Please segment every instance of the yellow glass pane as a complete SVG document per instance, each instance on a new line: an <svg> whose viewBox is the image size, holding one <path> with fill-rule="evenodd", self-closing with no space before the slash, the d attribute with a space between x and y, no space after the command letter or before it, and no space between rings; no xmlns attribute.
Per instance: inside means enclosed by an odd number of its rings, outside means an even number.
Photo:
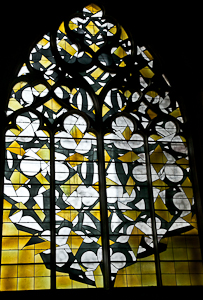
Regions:
<svg viewBox="0 0 203 300"><path fill-rule="evenodd" d="M18 249L23 249L26 244L27 244L30 239L32 235L33 234L30 234L26 233L26 236L20 236L22 235L20 230L19 232L19 236L20 234L18 244ZM33 244L33 248L34 250L34 246Z"/></svg>
<svg viewBox="0 0 203 300"><path fill-rule="evenodd" d="M106 178L106 186L107 188L113 185L118 185L118 184L107 177Z"/></svg>
<svg viewBox="0 0 203 300"><path fill-rule="evenodd" d="M180 274L184 273L188 274L189 272L189 265L187 261L183 262L175 262L175 272L178 273L182 273Z"/></svg>
<svg viewBox="0 0 203 300"><path fill-rule="evenodd" d="M203 285L203 274L190 274L191 285L198 286Z"/></svg>
<svg viewBox="0 0 203 300"><path fill-rule="evenodd" d="M97 27L91 20L86 27L86 28L94 37L99 31L98 27Z"/></svg>
<svg viewBox="0 0 203 300"><path fill-rule="evenodd" d="M16 190L29 179L21 173L20 173L16 168L10 178L11 181L15 190Z"/></svg>
<svg viewBox="0 0 203 300"><path fill-rule="evenodd" d="M51 282L50 277L36 277L35 280L35 284L34 289L39 290L46 289L50 289L51 285Z"/></svg>
<svg viewBox="0 0 203 300"><path fill-rule="evenodd" d="M92 43L89 47L95 52L96 52L100 49L97 45L93 43L93 45Z"/></svg>
<svg viewBox="0 0 203 300"><path fill-rule="evenodd" d="M91 210L90 213L94 216L99 220L101 220L100 211Z"/></svg>
<svg viewBox="0 0 203 300"><path fill-rule="evenodd" d="M78 174L77 173L69 179L65 184L75 185L79 185L83 182L82 181Z"/></svg>
<svg viewBox="0 0 203 300"><path fill-rule="evenodd" d="M77 252L83 241L83 240L80 236L76 236L72 235L74 236L69 236L67 244L69 245L71 249L73 254L76 255Z"/></svg>
<svg viewBox="0 0 203 300"><path fill-rule="evenodd" d="M124 61L122 61L119 65L119 67L125 67L126 65Z"/></svg>
<svg viewBox="0 0 203 300"><path fill-rule="evenodd" d="M161 191L168 189L168 185L163 181L159 179L155 181L151 184Z"/></svg>
<svg viewBox="0 0 203 300"><path fill-rule="evenodd" d="M91 73L91 75L96 81L97 79L104 71L102 69L98 68L96 70Z"/></svg>
<svg viewBox="0 0 203 300"><path fill-rule="evenodd" d="M78 25L74 23L71 21L69 23L69 28L72 30L76 29L77 27L78 29ZM64 28L63 30L63 27L61 31L66 29ZM60 29L60 28L59 27L59 29Z"/></svg>
<svg viewBox="0 0 203 300"><path fill-rule="evenodd" d="M190 199L193 198L193 193L192 184L189 178L187 177L183 183L181 185L183 189L183 190L188 198Z"/></svg>
<svg viewBox="0 0 203 300"><path fill-rule="evenodd" d="M62 22L59 28L59 30L65 34L66 34L64 22Z"/></svg>
<svg viewBox="0 0 203 300"><path fill-rule="evenodd" d="M153 98L154 98L159 95L158 94L158 93L154 91L150 91L146 93L148 95L152 97Z"/></svg>
<svg viewBox="0 0 203 300"><path fill-rule="evenodd" d="M37 204L33 206L34 211L38 216L41 220L41 221L45 221L44 220L46 216L39 206L38 204Z"/></svg>
<svg viewBox="0 0 203 300"><path fill-rule="evenodd" d="M129 195L130 196L132 192L133 188L134 190L135 181L131 178L133 177L129 177L128 181L127 182L125 187L126 191Z"/></svg>
<svg viewBox="0 0 203 300"><path fill-rule="evenodd" d="M168 222L170 222L172 220L173 216L173 215L170 214L168 210L161 210L161 205L159 204L157 205L157 201L160 203L162 202L163 204L163 202L159 196L158 195L156 202L154 203L158 206L160 210L158 210L157 209L156 214Z"/></svg>
<svg viewBox="0 0 203 300"><path fill-rule="evenodd" d="M77 165L81 164L83 161L89 161L87 158L82 155L78 153L75 153L75 154L67 158L66 161L68 161L71 166L74 167Z"/></svg>
<svg viewBox="0 0 203 300"><path fill-rule="evenodd" d="M5 278L7 279L2 279L0 280L1 284L0 287L1 285L1 291L13 291L17 290L17 278Z"/></svg>
<svg viewBox="0 0 203 300"><path fill-rule="evenodd" d="M162 274L162 285L165 286L176 286L176 278L175 274Z"/></svg>
<svg viewBox="0 0 203 300"><path fill-rule="evenodd" d="M135 255L137 255L137 251L140 244L141 238L143 236L135 236L131 235L128 241L129 244L133 251ZM129 269L130 267L128 267L128 273L129 272L130 272L129 274L133 274L135 273L131 273L132 272L140 273L140 271L138 272L138 270L136 269L135 271L135 268L138 268L140 269L140 267L139 263L135 263L137 264L133 265L133 267L131 267L133 269Z"/></svg>
<svg viewBox="0 0 203 300"><path fill-rule="evenodd" d="M19 109L23 108L23 107L15 98L11 98L9 99L8 108L9 108L14 111L18 110Z"/></svg>
<svg viewBox="0 0 203 300"><path fill-rule="evenodd" d="M160 258L161 260L165 260L169 261L174 260L173 249L169 247L167 247L167 250L160 253Z"/></svg>
<svg viewBox="0 0 203 300"><path fill-rule="evenodd" d="M16 264L18 261L18 251L16 250L4 250L6 251L2 251L2 258L1 263L4 264Z"/></svg>
<svg viewBox="0 0 203 300"><path fill-rule="evenodd" d="M15 204L15 207L19 208L20 210L24 209L28 209L27 208L22 202L17 202L19 203Z"/></svg>
<svg viewBox="0 0 203 300"><path fill-rule="evenodd" d="M103 276L100 266L96 267L98 268L92 273L94 273L96 286L98 288L102 288L103 286Z"/></svg>
<svg viewBox="0 0 203 300"><path fill-rule="evenodd" d="M167 161L167 159L162 150L161 146L159 144L150 156L150 159L151 163L156 164L154 163L159 164L165 164Z"/></svg>
<svg viewBox="0 0 203 300"><path fill-rule="evenodd" d="M39 61L41 64L42 65L46 68L47 68L53 63L47 59L43 54L40 61Z"/></svg>
<svg viewBox="0 0 203 300"><path fill-rule="evenodd" d="M34 252L35 250L35 257L36 259L36 255L44 251L45 250L50 249L51 245L50 247L50 241L46 241L39 243L35 245L34 250L35 248ZM28 247L30 247L30 246L29 246L24 249L29 249L27 248L32 249Z"/></svg>
<svg viewBox="0 0 203 300"><path fill-rule="evenodd" d="M84 288L88 288L88 285L84 283L72 280L72 287L75 289Z"/></svg>
<svg viewBox="0 0 203 300"><path fill-rule="evenodd" d="M114 54L121 58L123 58L123 57L127 56L127 54L124 49L120 46L114 51Z"/></svg>
<svg viewBox="0 0 203 300"><path fill-rule="evenodd" d="M200 260L202 259L201 250L200 248L187 248L187 255L189 260Z"/></svg>
<svg viewBox="0 0 203 300"><path fill-rule="evenodd" d="M99 95L101 92L103 88L104 87L99 88L95 93L95 94Z"/></svg>
<svg viewBox="0 0 203 300"><path fill-rule="evenodd" d="M39 181L45 188L46 189L48 190L50 187L50 185L47 179L40 173L39 173L35 176Z"/></svg>
<svg viewBox="0 0 203 300"><path fill-rule="evenodd" d="M95 282L97 288L103 288L104 286L103 279L103 275L99 276L95 275ZM95 272L93 273L95 274Z"/></svg>
<svg viewBox="0 0 203 300"><path fill-rule="evenodd" d="M170 273L175 273L175 266L174 262L163 262L159 263L161 264L161 272L164 273L168 273L172 274Z"/></svg>
<svg viewBox="0 0 203 300"><path fill-rule="evenodd" d="M126 140L130 140L132 133L131 129L130 129L128 125L123 132L122 134Z"/></svg>
<svg viewBox="0 0 203 300"><path fill-rule="evenodd" d="M33 290L34 288L34 278L18 278L18 290Z"/></svg>
<svg viewBox="0 0 203 300"><path fill-rule="evenodd" d="M189 165L189 163L188 159L182 158L180 159L179 159L175 162L180 165L182 166L180 167L187 169Z"/></svg>
<svg viewBox="0 0 203 300"><path fill-rule="evenodd" d="M27 265L18 265L18 277L33 277L34 275L34 265L29 265L25 264Z"/></svg>
<svg viewBox="0 0 203 300"><path fill-rule="evenodd" d="M12 208L12 204L8 202L8 201L4 199L3 202L3 208L5 211L3 212L5 212L10 209Z"/></svg>
<svg viewBox="0 0 203 300"><path fill-rule="evenodd" d="M123 40L129 39L128 38L128 36L126 32L122 26L121 29L121 34L120 38Z"/></svg>
<svg viewBox="0 0 203 300"><path fill-rule="evenodd" d="M15 93L22 88L28 83L26 82L22 82L22 81L18 83L13 87L13 89Z"/></svg>
<svg viewBox="0 0 203 300"><path fill-rule="evenodd" d="M118 275L117 273L115 282L114 287L127 287L127 280L126 275Z"/></svg>
<svg viewBox="0 0 203 300"><path fill-rule="evenodd" d="M45 145L43 145L40 150L36 152L37 155L46 162L48 162L50 159L50 149Z"/></svg>
<svg viewBox="0 0 203 300"><path fill-rule="evenodd" d="M185 248L173 248L174 260L187 260L188 258L187 253L187 249Z"/></svg>
<svg viewBox="0 0 203 300"><path fill-rule="evenodd" d="M142 275L142 285L145 286L156 286L157 284L156 279L156 275L148 274L144 275Z"/></svg>
<svg viewBox="0 0 203 300"><path fill-rule="evenodd" d="M154 274L156 273L155 266L154 262L142 262L141 265L141 273L144 274Z"/></svg>
<svg viewBox="0 0 203 300"><path fill-rule="evenodd" d="M69 179L65 184L60 186L60 187L64 193L68 196L70 196L77 188L82 182L82 181L78 174L77 173Z"/></svg>
<svg viewBox="0 0 203 300"><path fill-rule="evenodd" d="M38 46L39 45L45 46L48 42L49 41L44 38L38 42Z"/></svg>
<svg viewBox="0 0 203 300"><path fill-rule="evenodd" d="M111 159L111 158L106 150L104 150L104 159L106 163L105 164L105 169L108 165L108 163Z"/></svg>
<svg viewBox="0 0 203 300"><path fill-rule="evenodd" d="M37 84L39 85L34 86L35 90L39 92L40 95L46 88L46 86L42 84Z"/></svg>
<svg viewBox="0 0 203 300"><path fill-rule="evenodd" d="M151 78L155 75L153 71L147 66L145 67L140 70L139 70L142 75L146 78Z"/></svg>
<svg viewBox="0 0 203 300"><path fill-rule="evenodd" d="M18 231L13 223L12 224L10 220L10 223L3 223L3 235L10 236L14 235L18 235Z"/></svg>
<svg viewBox="0 0 203 300"><path fill-rule="evenodd" d="M159 140L159 139L163 137L153 134L155 135L151 135L150 138L151 138L155 141Z"/></svg>
<svg viewBox="0 0 203 300"><path fill-rule="evenodd" d="M72 280L68 277L70 276L57 276L56 279L56 288L59 289L68 289L72 288Z"/></svg>
<svg viewBox="0 0 203 300"><path fill-rule="evenodd" d="M189 263L189 267L190 273L194 273L201 274L199 273L203 274L203 262L198 262L190 261Z"/></svg>
<svg viewBox="0 0 203 300"><path fill-rule="evenodd" d="M3 237L2 240L2 250L13 250L18 249L18 237Z"/></svg>
<svg viewBox="0 0 203 300"><path fill-rule="evenodd" d="M17 265L2 265L1 268L1 278L4 278L17 277Z"/></svg>
<svg viewBox="0 0 203 300"><path fill-rule="evenodd" d="M140 157L132 151L130 151L125 154L117 158L120 160L124 162L132 162L138 160Z"/></svg>
<svg viewBox="0 0 203 300"><path fill-rule="evenodd" d="M75 210L68 209L66 210L61 210L60 212L56 213L57 215L67 220L72 222L74 219L78 214L79 213Z"/></svg>
<svg viewBox="0 0 203 300"><path fill-rule="evenodd" d="M144 52L147 57L151 60L153 60L153 56L151 54L148 50L145 50Z"/></svg>
<svg viewBox="0 0 203 300"><path fill-rule="evenodd" d="M74 56L77 51L77 50L70 45L66 40L62 39L58 44L58 45L71 55Z"/></svg>
<svg viewBox="0 0 203 300"><path fill-rule="evenodd" d="M113 34L116 34L117 30L117 26L116 25L112 27L109 31L110 32Z"/></svg>
<svg viewBox="0 0 203 300"><path fill-rule="evenodd" d="M17 136L23 131L23 130L18 124L17 127L18 129L12 128L9 130Z"/></svg>
<svg viewBox="0 0 203 300"><path fill-rule="evenodd" d="M84 134L80 131L76 125L74 125L70 132L70 133L75 140L76 138L76 143L79 144L80 140L83 138Z"/></svg>
<svg viewBox="0 0 203 300"><path fill-rule="evenodd" d="M91 4L86 6L85 8L94 14L100 11L102 9L100 7L93 3L91 3Z"/></svg>
<svg viewBox="0 0 203 300"><path fill-rule="evenodd" d="M176 279L177 285L182 286L187 286L191 285L190 275L188 274L176 274Z"/></svg>
<svg viewBox="0 0 203 300"><path fill-rule="evenodd" d="M176 118L181 117L181 115L180 108L177 108L177 109L170 113L170 115Z"/></svg>
<svg viewBox="0 0 203 300"><path fill-rule="evenodd" d="M135 274L137 275L127 275L127 286L129 287L133 287L142 286L142 276L140 275Z"/></svg>
<svg viewBox="0 0 203 300"><path fill-rule="evenodd" d="M162 169L164 165L167 161L167 159L162 150L160 145L159 144L150 156L150 161L153 165L153 166L157 173Z"/></svg>
<svg viewBox="0 0 203 300"><path fill-rule="evenodd" d="M35 255L34 250L19 250L18 255L18 263L34 263L35 261Z"/></svg>
<svg viewBox="0 0 203 300"><path fill-rule="evenodd" d="M158 116L157 115L157 114L150 109L148 109L147 112L150 118L153 119Z"/></svg>
<svg viewBox="0 0 203 300"><path fill-rule="evenodd" d="M44 106L45 106L52 110L56 113L62 108L62 106L52 98L53 99L51 99L45 103L44 102Z"/></svg>
<svg viewBox="0 0 203 300"><path fill-rule="evenodd" d="M132 93L128 90L126 90L124 94L125 96L125 97L129 98L130 97Z"/></svg>
<svg viewBox="0 0 203 300"><path fill-rule="evenodd" d="M50 270L46 268L47 267L43 264L35 264L35 276L39 277L42 276L50 276Z"/></svg>
<svg viewBox="0 0 203 300"><path fill-rule="evenodd" d="M185 248L186 246L186 237L183 235L179 235L181 236L175 236L171 238L172 244L174 248Z"/></svg>

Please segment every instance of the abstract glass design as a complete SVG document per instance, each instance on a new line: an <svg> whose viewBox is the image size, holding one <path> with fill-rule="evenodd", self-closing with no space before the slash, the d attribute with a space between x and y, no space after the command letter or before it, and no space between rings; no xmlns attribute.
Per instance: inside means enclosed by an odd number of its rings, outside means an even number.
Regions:
<svg viewBox="0 0 203 300"><path fill-rule="evenodd" d="M50 288L50 271L44 266L43 254L50 245L50 140L49 133L44 129L40 129L40 121L37 114L30 112L25 112L18 115L16 119L16 128L11 127L6 133L6 153L5 168L4 191L4 208L2 237L2 248L1 261L2 265L1 272L1 290L20 290ZM50 258L48 255L45 259L47 265L50 265Z"/></svg>
<svg viewBox="0 0 203 300"><path fill-rule="evenodd" d="M5 135L5 158L1 270L1 291L16 290L125 287L167 285L203 285L203 271L196 216L196 208L193 192L186 133L184 131L184 121L175 95L165 75L160 73L157 61L145 46L136 46L129 34L115 19L105 15L103 9L92 2L67 20L61 20L61 25L53 32L46 33L31 51L20 70L10 93L7 112L7 125Z"/></svg>
<svg viewBox="0 0 203 300"><path fill-rule="evenodd" d="M109 216L109 227L111 270L111 277L115 287L126 286L145 285L146 283L156 285L154 254L151 244L153 243L151 219L148 190L146 159L144 139L138 132L133 134L135 127L131 119L121 116L113 120L112 127L115 132L105 136L106 185ZM141 275L140 267L150 271L150 275L144 273Z"/></svg>
<svg viewBox="0 0 203 300"><path fill-rule="evenodd" d="M85 120L77 114L67 116L64 120L64 130L56 133L54 142L55 148L55 184L56 216L55 220L56 224L56 253L57 287L62 288L80 287L80 282L84 284L81 286L96 285L102 288L102 275L100 265L102 258L100 215L100 208L98 178L97 147L96 135L85 132L87 125ZM78 283L73 282L74 279Z"/></svg>

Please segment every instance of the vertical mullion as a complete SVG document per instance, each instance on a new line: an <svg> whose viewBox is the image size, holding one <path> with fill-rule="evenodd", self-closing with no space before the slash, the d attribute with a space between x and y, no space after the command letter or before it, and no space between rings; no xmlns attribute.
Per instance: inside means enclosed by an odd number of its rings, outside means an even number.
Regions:
<svg viewBox="0 0 203 300"><path fill-rule="evenodd" d="M51 132L50 139L50 221L51 241L51 258L50 256L51 262L50 261L51 266L51 289L54 290L56 289L56 245L55 226L55 159L54 136L53 132Z"/></svg>
<svg viewBox="0 0 203 300"><path fill-rule="evenodd" d="M97 147L98 159L99 181L100 205L101 223L101 235L102 239L103 259L103 268L104 284L104 288L106 289L110 289L110 262L109 241L109 234L108 219L107 206L106 185L105 167L104 154L104 148L103 135L101 131L98 133L97 140Z"/></svg>
<svg viewBox="0 0 203 300"><path fill-rule="evenodd" d="M3 221L3 212L4 188L4 181L5 163L5 132L3 129L0 136L1 141L1 145L3 145L1 148L0 153L1 151L0 164L1 170L3 170L2 174L0 178L0 191L1 195L0 202L1 200L0 215L0 224L1 222L0 231L0 270L1 272L1 267L2 249L2 239ZM1 116L4 122L3 123L5 128L6 124L4 115L2 116Z"/></svg>
<svg viewBox="0 0 203 300"><path fill-rule="evenodd" d="M147 176L148 186L149 202L151 218L152 230L153 241L154 245L155 255L156 275L157 279L157 286L162 286L161 271L160 265L160 261L158 247L158 242L156 224L155 217L154 202L153 195L152 178L151 173L150 162L149 151L148 140L147 136L145 136L145 140L146 158L146 162Z"/></svg>

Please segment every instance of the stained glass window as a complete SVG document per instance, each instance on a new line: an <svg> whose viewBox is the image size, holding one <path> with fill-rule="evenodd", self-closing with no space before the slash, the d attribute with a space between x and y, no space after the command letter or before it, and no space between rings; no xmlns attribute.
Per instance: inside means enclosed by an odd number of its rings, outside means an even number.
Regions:
<svg viewBox="0 0 203 300"><path fill-rule="evenodd" d="M52 289L105 288L148 286L178 286L203 285L203 270L189 160L187 137L184 131L184 121L176 97L166 77L160 72L158 62L148 48L133 41L128 31L113 18L105 16L103 8L91 3L69 19L63 20L57 31L46 33L31 51L20 69L11 91L7 111L7 126L5 134L5 162L0 290L4 291Z"/></svg>

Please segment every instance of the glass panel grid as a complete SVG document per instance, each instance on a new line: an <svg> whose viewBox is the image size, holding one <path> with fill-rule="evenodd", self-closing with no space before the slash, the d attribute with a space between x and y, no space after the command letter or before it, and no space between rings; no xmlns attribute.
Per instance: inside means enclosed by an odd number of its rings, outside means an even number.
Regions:
<svg viewBox="0 0 203 300"><path fill-rule="evenodd" d="M56 283L58 289L66 288L103 287L103 277L100 266L102 259L102 250L100 220L99 184L96 142L96 137L89 133L85 133L86 127L86 121L80 116L75 114L67 117L64 121L64 126L65 130L55 135L55 177L56 215L55 219L56 225L56 268L57 272Z"/></svg>

